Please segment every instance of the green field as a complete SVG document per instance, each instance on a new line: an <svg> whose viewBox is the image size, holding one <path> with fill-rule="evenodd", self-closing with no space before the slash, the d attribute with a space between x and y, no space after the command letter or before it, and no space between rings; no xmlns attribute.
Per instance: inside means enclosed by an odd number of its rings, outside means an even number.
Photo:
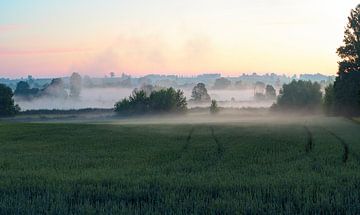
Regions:
<svg viewBox="0 0 360 215"><path fill-rule="evenodd" d="M161 214L261 214L265 213L288 214L360 213L360 124L350 120L341 118L308 117L285 120L253 120L247 119L229 123L222 122L211 122L180 124L160 124L114 123L98 124L54 123L22 123L0 122L0 214L7 214Z"/></svg>

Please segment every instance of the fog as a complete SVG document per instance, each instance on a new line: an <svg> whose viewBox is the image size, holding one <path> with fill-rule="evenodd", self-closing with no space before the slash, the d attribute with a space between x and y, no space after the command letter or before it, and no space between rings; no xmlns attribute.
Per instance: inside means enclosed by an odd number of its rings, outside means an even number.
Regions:
<svg viewBox="0 0 360 215"><path fill-rule="evenodd" d="M80 95L79 99L60 99L44 97L34 99L30 101L25 100L15 99L16 103L20 106L22 110L58 109L62 110L90 108L112 108L116 102L132 94L133 89L121 88L83 88ZM270 107L274 101L269 100L257 101L254 98L254 94L253 90L213 90L209 89L208 92L212 99L214 99L218 101L220 107L230 107L234 108L251 107ZM188 101L188 108L199 107L206 107L211 105L206 103L199 104L190 102L191 94L191 89L182 89Z"/></svg>

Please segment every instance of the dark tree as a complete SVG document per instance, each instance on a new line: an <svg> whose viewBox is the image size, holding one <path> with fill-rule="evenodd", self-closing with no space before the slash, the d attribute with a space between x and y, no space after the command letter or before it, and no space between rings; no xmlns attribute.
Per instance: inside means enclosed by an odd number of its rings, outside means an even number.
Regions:
<svg viewBox="0 0 360 215"><path fill-rule="evenodd" d="M312 111L316 111L320 108L322 100L322 94L320 90L321 86L317 82L313 83L310 81L303 81L301 80L297 81L293 80L290 84L284 84L276 103L273 107L274 109L289 110L299 110Z"/></svg>
<svg viewBox="0 0 360 215"><path fill-rule="evenodd" d="M211 102L210 111L211 114L217 114L219 112L219 108L216 100L212 100Z"/></svg>
<svg viewBox="0 0 360 215"><path fill-rule="evenodd" d="M324 104L325 108L325 109L327 113L332 114L334 111L334 86L332 83L325 88Z"/></svg>
<svg viewBox="0 0 360 215"><path fill-rule="evenodd" d="M21 82L18 82L16 89L14 93L15 96L27 99L30 99L34 97L39 93L39 89L37 88L30 88L30 84L29 86L28 82L23 81L19 81Z"/></svg>
<svg viewBox="0 0 360 215"><path fill-rule="evenodd" d="M335 82L333 91L329 90L327 91L333 93L333 99L330 104L326 105L331 105L336 113L348 115L356 115L360 114L360 5L358 5L351 13L348 19L348 24L346 27L344 35L343 46L337 49L337 53L340 57L342 59L339 63L339 68L338 75ZM332 97L332 94L326 97ZM330 102L328 99L327 102Z"/></svg>
<svg viewBox="0 0 360 215"><path fill-rule="evenodd" d="M193 101L198 102L209 102L211 99L207 91L205 84L201 83L199 83L193 88L192 92L192 96L191 96Z"/></svg>
<svg viewBox="0 0 360 215"><path fill-rule="evenodd" d="M14 95L19 96L23 96L27 95L29 90L30 90L30 85L27 83L29 82L21 81L17 83L17 86L15 90Z"/></svg>
<svg viewBox="0 0 360 215"><path fill-rule="evenodd" d="M146 92L142 90L138 91L134 91L132 95L128 98L122 100L115 104L115 111L118 113L133 114L156 113L168 112L169 113L179 113L183 112L187 110L187 104L185 96L181 90L176 90L170 87L170 88L158 90L159 91L152 91L148 97Z"/></svg>
<svg viewBox="0 0 360 215"><path fill-rule="evenodd" d="M231 81L225 78L218 78L220 79L216 79L214 84L213 89L225 89L231 86Z"/></svg>
<svg viewBox="0 0 360 215"><path fill-rule="evenodd" d="M81 92L82 86L82 77L77 73L73 73L70 78L70 97L77 98L79 97Z"/></svg>
<svg viewBox="0 0 360 215"><path fill-rule="evenodd" d="M171 87L166 89L162 89L158 91L153 91L150 95L149 100L150 98L150 107L152 111L161 112L182 112L186 110L187 104L186 99L184 96L182 91L180 90L177 91Z"/></svg>
<svg viewBox="0 0 360 215"><path fill-rule="evenodd" d="M265 91L265 95L267 99L275 99L276 97L276 92L275 88L271 85L267 85Z"/></svg>
<svg viewBox="0 0 360 215"><path fill-rule="evenodd" d="M20 110L19 106L14 104L13 95L12 89L3 84L0 84L0 115L1 117L8 116L12 116L19 112Z"/></svg>

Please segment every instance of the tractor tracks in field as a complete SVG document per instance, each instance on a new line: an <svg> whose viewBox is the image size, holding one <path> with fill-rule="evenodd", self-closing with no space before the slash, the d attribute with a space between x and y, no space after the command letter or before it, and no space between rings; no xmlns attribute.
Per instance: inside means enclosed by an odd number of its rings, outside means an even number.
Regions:
<svg viewBox="0 0 360 215"><path fill-rule="evenodd" d="M309 126L304 126L305 132L306 130L307 138L307 142L305 146L305 150L307 154L308 153L312 151L313 149L313 144L314 146L313 139L313 135L311 131L308 127Z"/></svg>
<svg viewBox="0 0 360 215"><path fill-rule="evenodd" d="M350 152L349 147L345 140L340 137L333 132L324 128L327 132L340 142L343 147L343 151L342 158L343 163L346 163L348 161ZM354 155L356 155L355 153Z"/></svg>
<svg viewBox="0 0 360 215"><path fill-rule="evenodd" d="M342 162L345 163L348 161L350 152L349 147L345 140L340 137L333 132L323 127L321 128L324 129L326 131L337 140L340 142L343 148L342 158ZM306 153L308 153L312 151L314 147L314 144L313 135L311 131L308 126L304 126L305 131L306 129L307 137L307 142L305 148ZM359 156L359 160L360 162L360 158ZM315 160L313 161L316 161L316 159L314 158Z"/></svg>
<svg viewBox="0 0 360 215"><path fill-rule="evenodd" d="M313 134L309 127L306 125L304 125L304 129L306 133L306 140L305 151L305 155L312 159L312 168L313 170L318 172L321 171L322 167L316 156L314 156L311 152L313 151L314 147L314 141Z"/></svg>
<svg viewBox="0 0 360 215"><path fill-rule="evenodd" d="M182 151L187 151L190 145L191 140L194 132L196 130L194 129L196 128L192 127L189 132L187 138L186 136L186 141L182 149Z"/></svg>
<svg viewBox="0 0 360 215"><path fill-rule="evenodd" d="M225 150L224 147L218 139L216 135L215 136L215 131L214 127L210 126L212 127L210 127L211 135L217 146L217 153L219 157L222 157L223 155Z"/></svg>

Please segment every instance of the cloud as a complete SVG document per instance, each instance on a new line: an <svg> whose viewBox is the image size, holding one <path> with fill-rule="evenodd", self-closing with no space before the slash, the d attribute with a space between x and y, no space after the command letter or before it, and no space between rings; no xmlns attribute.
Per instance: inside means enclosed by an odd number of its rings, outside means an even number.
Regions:
<svg viewBox="0 0 360 215"><path fill-rule="evenodd" d="M122 72L129 72L133 74L142 74L146 72L156 72L161 73L170 71L174 72L193 69L200 70L208 66L210 62L213 62L215 45L209 36L202 34L191 34L183 35L179 38L166 37L166 35L152 34L140 35L120 34L114 42L110 44L103 50L88 56L85 60L73 64L70 68L70 72L76 71L83 74L102 75L109 74L109 72L114 72L118 74Z"/></svg>

